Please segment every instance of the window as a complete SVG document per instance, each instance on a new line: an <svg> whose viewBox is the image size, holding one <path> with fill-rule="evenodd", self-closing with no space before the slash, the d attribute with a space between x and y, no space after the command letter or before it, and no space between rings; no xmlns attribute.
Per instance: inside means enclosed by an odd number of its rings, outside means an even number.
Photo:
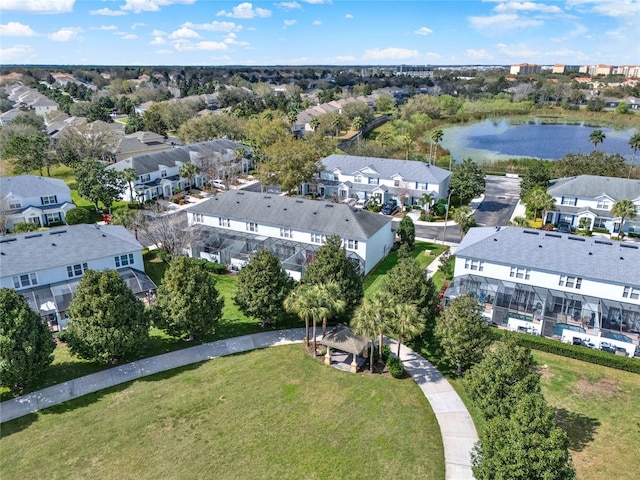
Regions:
<svg viewBox="0 0 640 480"><path fill-rule="evenodd" d="M288 228L280 228L280 236L286 238L292 238L292 230Z"/></svg>
<svg viewBox="0 0 640 480"><path fill-rule="evenodd" d="M228 218L219 217L219 225L225 227L230 227L230 219Z"/></svg>
<svg viewBox="0 0 640 480"><path fill-rule="evenodd" d="M167 170L161 170L161 178L163 178L167 177Z"/></svg>
<svg viewBox="0 0 640 480"><path fill-rule="evenodd" d="M357 183L362 183L362 177L359 175L355 175L354 178L354 182Z"/></svg>
<svg viewBox="0 0 640 480"><path fill-rule="evenodd" d="M395 179L394 182L394 187L399 187L400 185L400 181L399 179Z"/></svg>
<svg viewBox="0 0 640 480"><path fill-rule="evenodd" d="M582 280L583 279L579 277L567 276L560 276L559 285L560 286L564 286L568 288L572 288L579 289L581 288Z"/></svg>
<svg viewBox="0 0 640 480"><path fill-rule="evenodd" d="M594 228L606 228L606 218L598 217L597 216L594 222Z"/></svg>
<svg viewBox="0 0 640 480"><path fill-rule="evenodd" d="M575 197L562 197L561 200L561 205L573 205L573 206L577 205L577 198Z"/></svg>
<svg viewBox="0 0 640 480"><path fill-rule="evenodd" d="M628 298L638 300L640 297L640 288L636 288L628 286L624 286L623 296L624 298Z"/></svg>
<svg viewBox="0 0 640 480"><path fill-rule="evenodd" d="M311 233L311 243L324 243L325 239L326 238L322 235L318 233Z"/></svg>
<svg viewBox="0 0 640 480"><path fill-rule="evenodd" d="M18 199L9 199L8 205L9 207L9 209L17 209L21 208L21 201Z"/></svg>
<svg viewBox="0 0 640 480"><path fill-rule="evenodd" d="M71 266L67 266L67 270L68 276L70 278L81 276L82 276L84 272L88 269L87 263L84 263L80 264L76 264Z"/></svg>
<svg viewBox="0 0 640 480"><path fill-rule="evenodd" d="M50 205L55 204L57 203L57 199L55 195L51 196L47 196L41 197L41 201L42 205Z"/></svg>
<svg viewBox="0 0 640 480"><path fill-rule="evenodd" d="M601 209L608 210L609 208L609 203L608 199L599 199L597 202L597 209Z"/></svg>
<svg viewBox="0 0 640 480"><path fill-rule="evenodd" d="M335 181L339 181L339 177L338 174L334 174L333 176L333 180Z"/></svg>
<svg viewBox="0 0 640 480"><path fill-rule="evenodd" d="M150 174L140 175L140 181L144 183L150 181Z"/></svg>
<svg viewBox="0 0 640 480"><path fill-rule="evenodd" d="M347 248L353 250L357 250L358 248L358 241L356 240L347 239Z"/></svg>
<svg viewBox="0 0 640 480"><path fill-rule="evenodd" d="M379 185L379 179L374 177L369 177L368 180L368 184L373 185Z"/></svg>
<svg viewBox="0 0 640 480"><path fill-rule="evenodd" d="M194 213L193 216L193 221L198 223L202 223L203 221L203 216L202 214Z"/></svg>
<svg viewBox="0 0 640 480"><path fill-rule="evenodd" d="M427 184L425 183L416 182L416 189L421 190L427 190Z"/></svg>
<svg viewBox="0 0 640 480"><path fill-rule="evenodd" d="M250 222L246 222L246 230L252 232L258 232L258 224L256 223Z"/></svg>
<svg viewBox="0 0 640 480"><path fill-rule="evenodd" d="M116 268L120 268L122 266L133 265L134 263L134 258L133 254L124 254L126 255L116 256L115 258L115 262Z"/></svg>
<svg viewBox="0 0 640 480"><path fill-rule="evenodd" d="M34 273L28 273L30 274L25 274L13 277L14 288L18 289L20 288L24 288L29 286L34 285L34 286L38 284L36 274Z"/></svg>
<svg viewBox="0 0 640 480"><path fill-rule="evenodd" d="M520 279L524 279L529 280L530 278L530 271L531 270L518 267L511 267L510 270L510 277Z"/></svg>
<svg viewBox="0 0 640 480"><path fill-rule="evenodd" d="M44 216L46 216L46 223L48 224L61 221L60 214L61 213L48 213Z"/></svg>
<svg viewBox="0 0 640 480"><path fill-rule="evenodd" d="M479 271L483 271L484 269L484 261L465 259L465 267L463 268L467 269Z"/></svg>

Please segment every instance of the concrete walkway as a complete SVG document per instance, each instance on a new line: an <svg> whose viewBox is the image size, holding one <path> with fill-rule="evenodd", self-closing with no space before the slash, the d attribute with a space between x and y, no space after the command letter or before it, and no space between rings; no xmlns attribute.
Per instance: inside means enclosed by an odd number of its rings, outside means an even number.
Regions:
<svg viewBox="0 0 640 480"><path fill-rule="evenodd" d="M275 346L302 343L305 330L301 328L253 334L199 345L136 361L75 379L0 403L0 422L9 421L76 398L140 378L176 368L216 358L222 356ZM470 451L477 440L477 433L471 417L459 396L438 370L418 354L402 345L400 357L407 371L418 385L431 405L439 424L444 446L446 480L459 480L472 479ZM386 340L393 352L397 352L397 343L392 340Z"/></svg>

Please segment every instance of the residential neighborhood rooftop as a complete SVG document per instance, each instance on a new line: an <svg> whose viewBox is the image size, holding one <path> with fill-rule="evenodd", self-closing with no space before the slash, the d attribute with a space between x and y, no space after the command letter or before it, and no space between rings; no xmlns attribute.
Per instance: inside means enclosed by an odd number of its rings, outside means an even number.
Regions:
<svg viewBox="0 0 640 480"><path fill-rule="evenodd" d="M390 217L355 209L346 204L333 203L245 191L230 190L189 208L188 212L212 215L245 221L284 227L303 231L320 232L326 235L335 235L356 240L366 240L391 221Z"/></svg>
<svg viewBox="0 0 640 480"><path fill-rule="evenodd" d="M48 195L60 193L69 193L69 188L63 180L51 178L32 175L21 175L10 177L0 177L0 197L4 197L10 194L19 197L33 197L39 195Z"/></svg>
<svg viewBox="0 0 640 480"><path fill-rule="evenodd" d="M472 228L464 238L456 252L456 256L483 260L497 263L566 274L583 278L597 279L640 287L640 245L630 242L613 241L601 236L588 237L507 226L509 227L482 227Z"/></svg>
<svg viewBox="0 0 640 480"><path fill-rule="evenodd" d="M602 195L606 195L615 200L628 199L633 200L640 199L640 180L636 179L630 179L589 175L582 175L551 180L546 190L553 196L563 196L596 198Z"/></svg>

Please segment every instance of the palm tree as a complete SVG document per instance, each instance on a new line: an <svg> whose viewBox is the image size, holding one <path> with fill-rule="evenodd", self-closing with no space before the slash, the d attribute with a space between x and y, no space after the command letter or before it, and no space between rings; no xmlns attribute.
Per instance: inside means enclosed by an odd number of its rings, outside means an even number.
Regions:
<svg viewBox="0 0 640 480"><path fill-rule="evenodd" d="M333 115L331 122L331 124L336 130L335 136L339 135L343 120L341 115L337 113Z"/></svg>
<svg viewBox="0 0 640 480"><path fill-rule="evenodd" d="M319 286L323 287L320 293L321 293L321 299L326 309L326 313L322 318L322 338L324 338L326 334L327 322L328 317L331 317L339 314L343 312L346 306L346 302L343 297L340 287L335 281L330 281Z"/></svg>
<svg viewBox="0 0 640 480"><path fill-rule="evenodd" d="M179 172L180 177L188 179L189 190L191 190L192 182L193 177L195 177L199 171L198 166L193 163L189 162L184 164L180 167Z"/></svg>
<svg viewBox="0 0 640 480"><path fill-rule="evenodd" d="M357 116L353 119L352 123L352 127L359 132L361 132L365 125L365 123L362 117L361 116Z"/></svg>
<svg viewBox="0 0 640 480"><path fill-rule="evenodd" d="M434 154L430 154L430 158L432 159L432 164L436 162L433 162L434 156L437 155L437 151L439 144L443 137L443 133L442 129L434 129L431 135L431 139L435 144L435 149L433 153Z"/></svg>
<svg viewBox="0 0 640 480"><path fill-rule="evenodd" d="M400 356L400 350L403 340L410 340L414 338L425 330L425 320L420 316L416 305L409 303L401 303L393 306L390 311L392 325L398 336L398 344L397 355Z"/></svg>
<svg viewBox="0 0 640 480"><path fill-rule="evenodd" d="M406 154L406 158L404 159L408 160L408 155L410 147L414 144L413 140L408 133L399 137L400 142L405 148Z"/></svg>
<svg viewBox="0 0 640 480"><path fill-rule="evenodd" d="M373 371L374 340L378 333L378 322L377 320L380 313L374 304L369 299L365 299L361 305L357 308L351 321L351 328L354 333L370 339L370 350L369 361L370 371Z"/></svg>
<svg viewBox="0 0 640 480"><path fill-rule="evenodd" d="M620 217L620 224L618 234L618 240L622 239L622 229L626 218L627 219L634 219L636 215L636 206L631 200L627 199L622 199L615 203L612 208L611 212L614 217Z"/></svg>
<svg viewBox="0 0 640 480"><path fill-rule="evenodd" d="M425 193L420 197L420 202L424 210L425 204L429 210L435 198L434 194L430 193Z"/></svg>
<svg viewBox="0 0 640 480"><path fill-rule="evenodd" d="M629 141L629 144L633 151L633 154L631 164L629 170L628 178L630 178L632 172L633 166L635 159L636 151L640 149L640 133L637 133L633 135Z"/></svg>
<svg viewBox="0 0 640 480"><path fill-rule="evenodd" d="M310 127L314 130L312 131L316 131L320 123L318 117L313 117L309 122Z"/></svg>
<svg viewBox="0 0 640 480"><path fill-rule="evenodd" d="M598 144L603 143L604 139L605 141L606 136L600 129L592 131L589 137L589 141L594 145L594 150L596 149Z"/></svg>
<svg viewBox="0 0 640 480"><path fill-rule="evenodd" d="M309 323L315 314L315 294L312 290L313 285L308 285L300 284L286 297L283 304L284 308L287 312L293 313L305 321L305 335L303 343L306 347L309 342Z"/></svg>
<svg viewBox="0 0 640 480"><path fill-rule="evenodd" d="M455 209L452 215L452 219L457 223L460 231L460 239L462 240L463 237L474 224L475 226L475 220L471 213L471 208L465 205L459 207Z"/></svg>
<svg viewBox="0 0 640 480"><path fill-rule="evenodd" d="M531 189L526 195L523 202L530 208L534 210L534 222L537 218L537 212L541 210L541 214L545 211L551 210L554 208L555 200L552 195L548 193L544 187L539 186Z"/></svg>
<svg viewBox="0 0 640 480"><path fill-rule="evenodd" d="M124 169L121 174L123 179L128 183L130 194L130 200L132 203L134 199L133 192L133 186L132 182L138 179L138 174L134 168L129 167Z"/></svg>

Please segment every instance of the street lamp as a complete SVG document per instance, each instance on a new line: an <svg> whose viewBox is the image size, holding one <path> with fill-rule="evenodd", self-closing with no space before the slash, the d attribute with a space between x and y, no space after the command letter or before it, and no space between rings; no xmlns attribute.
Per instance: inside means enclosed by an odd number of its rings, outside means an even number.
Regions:
<svg viewBox="0 0 640 480"><path fill-rule="evenodd" d="M446 232L447 227L448 215L450 207L450 203L452 194L454 190L452 189L449 194L446 206L446 210L444 227L443 232L442 243L444 246L445 242Z"/></svg>

